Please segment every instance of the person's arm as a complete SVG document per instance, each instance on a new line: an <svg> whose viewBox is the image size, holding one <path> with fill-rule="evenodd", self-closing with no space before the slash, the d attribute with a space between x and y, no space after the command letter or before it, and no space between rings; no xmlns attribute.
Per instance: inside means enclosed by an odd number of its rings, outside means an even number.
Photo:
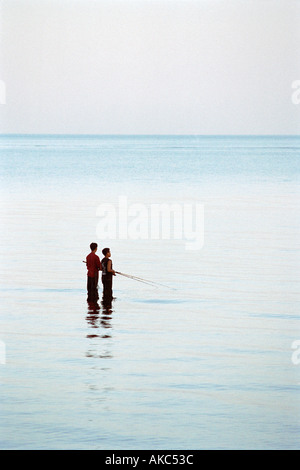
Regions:
<svg viewBox="0 0 300 470"><path fill-rule="evenodd" d="M107 267L107 272L111 272L114 276L115 274L115 272L112 268L112 261L110 260L108 260Z"/></svg>
<svg viewBox="0 0 300 470"><path fill-rule="evenodd" d="M97 264L96 262L97 266L97 269L102 271L103 270L101 262L99 257L97 257Z"/></svg>

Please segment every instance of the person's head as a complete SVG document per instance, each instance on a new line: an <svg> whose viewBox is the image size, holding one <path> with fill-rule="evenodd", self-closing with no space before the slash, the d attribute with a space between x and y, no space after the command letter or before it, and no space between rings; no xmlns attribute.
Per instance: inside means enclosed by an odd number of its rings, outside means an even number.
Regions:
<svg viewBox="0 0 300 470"><path fill-rule="evenodd" d="M102 251L102 252L105 257L109 257L111 256L110 249L108 248L104 248Z"/></svg>
<svg viewBox="0 0 300 470"><path fill-rule="evenodd" d="M97 243L91 243L90 246L90 248L92 252L96 252L98 247Z"/></svg>

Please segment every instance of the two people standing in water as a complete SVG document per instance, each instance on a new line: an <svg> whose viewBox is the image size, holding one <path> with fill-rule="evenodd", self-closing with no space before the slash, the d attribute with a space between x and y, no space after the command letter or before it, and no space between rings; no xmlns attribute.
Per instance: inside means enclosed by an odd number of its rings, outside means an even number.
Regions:
<svg viewBox="0 0 300 470"><path fill-rule="evenodd" d="M111 253L109 248L105 248L101 251L104 257L101 261L98 255L96 254L98 247L97 243L91 243L90 245L91 253L86 257L87 273L87 290L88 296L87 301L95 302L99 299L98 289L99 271L102 271L102 276L103 294L102 303L104 308L110 308L113 297L112 292L112 280L114 275L116 274L112 267Z"/></svg>

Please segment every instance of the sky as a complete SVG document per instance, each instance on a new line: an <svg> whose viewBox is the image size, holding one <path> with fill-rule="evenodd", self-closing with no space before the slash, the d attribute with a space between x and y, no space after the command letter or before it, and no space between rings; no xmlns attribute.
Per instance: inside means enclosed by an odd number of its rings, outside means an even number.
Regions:
<svg viewBox="0 0 300 470"><path fill-rule="evenodd" d="M2 99L0 106L0 133L89 134L278 134L300 134L300 105L292 101L293 84L300 79L300 0L18 0L1 0L0 80Z"/></svg>

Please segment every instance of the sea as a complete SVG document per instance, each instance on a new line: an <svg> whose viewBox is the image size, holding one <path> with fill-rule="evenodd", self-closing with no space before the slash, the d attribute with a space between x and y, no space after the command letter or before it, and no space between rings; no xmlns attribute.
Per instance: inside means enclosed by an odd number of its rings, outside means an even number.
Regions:
<svg viewBox="0 0 300 470"><path fill-rule="evenodd" d="M299 216L300 136L270 136L34 135L2 135L0 139L1 183L1 222L0 245L1 259L0 372L0 448L7 450L157 450L300 449L300 327L299 312L300 223ZM98 302L87 302L85 260L92 242L97 243L100 259L104 247L110 247L113 268L120 273L113 277L113 301L110 310L101 305L102 287L100 274Z"/></svg>

